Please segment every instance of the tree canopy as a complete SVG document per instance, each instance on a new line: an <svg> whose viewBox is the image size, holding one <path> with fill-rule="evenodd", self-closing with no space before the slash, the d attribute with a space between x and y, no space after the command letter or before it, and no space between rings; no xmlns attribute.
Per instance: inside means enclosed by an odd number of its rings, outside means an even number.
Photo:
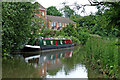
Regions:
<svg viewBox="0 0 120 80"><path fill-rule="evenodd" d="M75 14L75 11L68 6L66 6L61 9L61 10L64 14L65 17L70 18L70 16Z"/></svg>
<svg viewBox="0 0 120 80"><path fill-rule="evenodd" d="M62 16L63 14L59 12L61 11L57 10L58 9L54 6L51 6L47 8L47 15L58 16Z"/></svg>
<svg viewBox="0 0 120 80"><path fill-rule="evenodd" d="M25 44L30 40L28 39L32 36L31 32L32 34L33 29L37 28L33 26L32 23L32 22L34 18L35 13L34 12L35 7L38 7L36 6L30 2L3 2L2 5L2 48L4 54L4 52L8 52L8 53L14 50L19 49Z"/></svg>

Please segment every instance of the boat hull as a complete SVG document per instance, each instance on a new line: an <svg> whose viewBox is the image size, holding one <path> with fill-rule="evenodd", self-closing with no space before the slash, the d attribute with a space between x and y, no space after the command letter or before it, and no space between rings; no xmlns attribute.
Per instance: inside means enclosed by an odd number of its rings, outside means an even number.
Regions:
<svg viewBox="0 0 120 80"><path fill-rule="evenodd" d="M57 49L64 48L73 47L75 45L71 44L67 44L69 45L50 45L44 46L40 46L40 48L37 48L36 46L34 47L30 47L26 46L21 50L24 51L33 51L44 50Z"/></svg>
<svg viewBox="0 0 120 80"><path fill-rule="evenodd" d="M42 46L40 47L42 51L43 50L54 49L64 48L73 47L75 45L71 44L66 44L68 45L54 45Z"/></svg>
<svg viewBox="0 0 120 80"><path fill-rule="evenodd" d="M41 49L40 46L36 46L26 45L25 46L22 50L23 51L37 51Z"/></svg>

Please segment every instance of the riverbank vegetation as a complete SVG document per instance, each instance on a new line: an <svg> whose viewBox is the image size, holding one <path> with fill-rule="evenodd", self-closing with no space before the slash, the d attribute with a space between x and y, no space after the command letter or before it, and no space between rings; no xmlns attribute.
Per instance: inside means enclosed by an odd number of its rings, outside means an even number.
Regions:
<svg viewBox="0 0 120 80"><path fill-rule="evenodd" d="M119 64L118 66L119 61L118 63L119 59L118 61L119 55L118 50L118 46L114 44L116 43L118 39L116 38L107 38L109 37L105 38L101 38L93 37L91 39L90 37L86 43L85 48L86 49L85 52L86 50L85 61L94 69L99 69L99 71L103 73L107 79L108 78L110 77L113 78L117 78L119 77L118 72L119 74Z"/></svg>

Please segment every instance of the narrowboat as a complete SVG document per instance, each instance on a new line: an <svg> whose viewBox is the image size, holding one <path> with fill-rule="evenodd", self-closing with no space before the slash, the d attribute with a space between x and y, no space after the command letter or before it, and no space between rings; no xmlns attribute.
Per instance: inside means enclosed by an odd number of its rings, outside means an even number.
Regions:
<svg viewBox="0 0 120 80"><path fill-rule="evenodd" d="M36 39L35 43L32 45L27 44L29 45L25 45L25 48L23 49L27 49L32 50L32 49L39 50L43 50L54 49L63 48L72 47L73 46L72 41L71 39L57 39L51 38L53 39L49 38L39 38L41 39Z"/></svg>

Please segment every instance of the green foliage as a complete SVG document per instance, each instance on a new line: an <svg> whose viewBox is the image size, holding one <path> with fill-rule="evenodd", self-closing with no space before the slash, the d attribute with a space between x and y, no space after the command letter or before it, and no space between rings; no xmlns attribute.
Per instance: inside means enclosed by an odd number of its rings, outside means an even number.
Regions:
<svg viewBox="0 0 120 80"><path fill-rule="evenodd" d="M78 23L79 19L83 16L81 16L77 14L73 15L71 15L70 18L72 20L77 23Z"/></svg>
<svg viewBox="0 0 120 80"><path fill-rule="evenodd" d="M70 39L72 39L73 44L76 45L82 44L81 43L77 37L71 36L70 35Z"/></svg>
<svg viewBox="0 0 120 80"><path fill-rule="evenodd" d="M120 4L120 0L119 2L115 2L111 4L107 3L103 6L98 5L100 6L98 6L97 19L97 24L98 24L103 28L106 30L107 34L107 36L112 36L110 35L114 36L112 35L119 37L120 29L120 17L118 17L120 13L120 7L119 9Z"/></svg>
<svg viewBox="0 0 120 80"><path fill-rule="evenodd" d="M22 48L29 40L28 37L29 39L32 35L31 33L33 32L35 28L33 28L35 27L31 25L32 23L33 18L34 20L34 10L36 7L35 5L30 2L3 2L2 5L2 42L3 54L5 49L7 53L8 53L14 50Z"/></svg>
<svg viewBox="0 0 120 80"><path fill-rule="evenodd" d="M81 17L78 22L79 24L79 26L83 27L88 26L88 29L92 28L89 26L94 26L95 25L95 21L93 20L95 20L95 16L93 15L88 15L90 16Z"/></svg>
<svg viewBox="0 0 120 80"><path fill-rule="evenodd" d="M45 37L51 37L55 36L56 31L52 30L47 28L46 30L46 28L42 28L41 31L42 35L41 33L40 36Z"/></svg>
<svg viewBox="0 0 120 80"><path fill-rule="evenodd" d="M120 8L119 7L120 6L120 1L119 2L117 2L109 6L109 5L105 5L111 9L106 9L104 15L106 17L106 20L109 20L108 25L109 28L111 27L112 28L112 26L117 27L120 30L119 26L120 27L120 17L119 14L120 14ZM111 26L111 25L113 25ZM109 15L109 16L108 16Z"/></svg>
<svg viewBox="0 0 120 80"><path fill-rule="evenodd" d="M71 15L74 15L75 11L68 6L65 6L60 10L63 11L63 12L65 16L65 17L70 18Z"/></svg>
<svg viewBox="0 0 120 80"><path fill-rule="evenodd" d="M85 44L87 40L90 36L90 34L88 32L80 31L77 33L79 34L78 38L82 44Z"/></svg>
<svg viewBox="0 0 120 80"><path fill-rule="evenodd" d="M63 27L64 34L65 33L67 33L67 36L73 36L71 35L75 36L76 33L75 26L71 23L65 27Z"/></svg>
<svg viewBox="0 0 120 80"><path fill-rule="evenodd" d="M54 6L51 6L47 8L47 15L58 16L62 16L63 14L59 12L61 11L57 10L58 9Z"/></svg>
<svg viewBox="0 0 120 80"><path fill-rule="evenodd" d="M103 74L107 74L108 77L113 77L117 78L118 76L118 50L117 52L118 48L115 44L116 38L105 38L95 37L96 36L89 38L89 40L87 42L85 46L86 48L86 58L87 58L89 59L85 59L90 63L91 66L96 68L100 70L98 71L105 73Z"/></svg>
<svg viewBox="0 0 120 80"><path fill-rule="evenodd" d="M56 37L61 36L65 36L63 38L67 36L68 37L72 39L74 44L76 45L81 44L85 44L85 43L89 37L91 35L87 32L86 28L79 27L79 29L76 29L73 24L69 23L71 24L67 25L67 27L65 27L61 30L55 33L57 34L55 35Z"/></svg>

